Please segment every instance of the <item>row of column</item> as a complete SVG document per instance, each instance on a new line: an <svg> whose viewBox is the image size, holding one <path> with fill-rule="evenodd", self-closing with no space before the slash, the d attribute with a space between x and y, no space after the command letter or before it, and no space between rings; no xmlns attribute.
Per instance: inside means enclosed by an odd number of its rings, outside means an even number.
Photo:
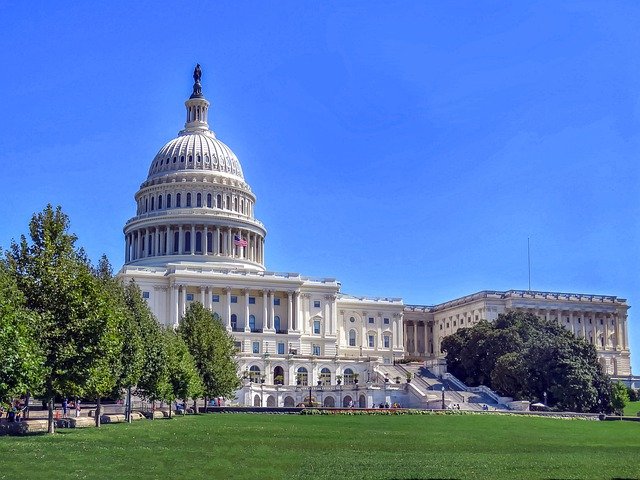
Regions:
<svg viewBox="0 0 640 480"><path fill-rule="evenodd" d="M187 305L187 285L174 284L171 289L171 321L175 328L178 324L179 320L186 313ZM280 331L285 332L290 331L297 332L299 315L298 304L299 292L287 292L287 316L281 319ZM273 333L277 332L274 324L275 312L274 300L276 291L264 289L260 292L262 296L263 322L263 331ZM232 288L223 286L220 298L223 309L222 316L228 331L232 331L231 318L231 306ZM212 298L214 291L220 293L221 286L199 286L199 296L198 301L210 311L214 311ZM250 332L249 319L251 314L249 301L250 289L241 289L245 332Z"/></svg>
<svg viewBox="0 0 640 480"><path fill-rule="evenodd" d="M211 226L213 227L191 225L164 225L144 228L125 234L125 263L145 258L169 255L176 255L196 254L222 256L249 260L257 263L264 264L264 237L249 230L227 227ZM238 245L244 241L248 242L246 246Z"/></svg>

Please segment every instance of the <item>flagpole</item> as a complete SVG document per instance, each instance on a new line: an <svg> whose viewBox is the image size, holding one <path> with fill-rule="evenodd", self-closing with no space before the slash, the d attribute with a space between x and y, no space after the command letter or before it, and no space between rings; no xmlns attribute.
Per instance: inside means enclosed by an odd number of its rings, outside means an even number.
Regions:
<svg viewBox="0 0 640 480"><path fill-rule="evenodd" d="M528 236L527 240L527 244L528 264L528 290L531 291L531 270L530 251L530 239Z"/></svg>

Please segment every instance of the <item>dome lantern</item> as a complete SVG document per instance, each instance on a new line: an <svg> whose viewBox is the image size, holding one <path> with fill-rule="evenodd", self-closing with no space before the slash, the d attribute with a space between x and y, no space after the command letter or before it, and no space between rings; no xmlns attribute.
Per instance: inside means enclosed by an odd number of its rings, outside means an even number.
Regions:
<svg viewBox="0 0 640 480"><path fill-rule="evenodd" d="M201 79L202 72L199 64L197 64L194 70L193 76L194 80L193 91L190 97L185 103L187 111L187 119L185 125L185 132L205 131L209 131L208 118L208 109L211 104L207 101L202 92Z"/></svg>

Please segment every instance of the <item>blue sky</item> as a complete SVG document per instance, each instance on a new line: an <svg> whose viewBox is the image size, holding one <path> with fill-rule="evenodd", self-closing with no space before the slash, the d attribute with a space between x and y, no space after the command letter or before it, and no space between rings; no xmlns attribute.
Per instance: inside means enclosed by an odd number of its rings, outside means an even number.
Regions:
<svg viewBox="0 0 640 480"><path fill-rule="evenodd" d="M633 369L640 374L640 237L639 232L640 138L640 5L636 2L182 2L20 2L1 2L0 137L4 202L0 202L0 246L26 232L29 217L48 203L62 204L82 245L95 261L104 251L117 269L123 262L122 226L134 213L134 196L156 152L182 128L194 63L203 65L203 91L211 103L210 126L237 154L258 200L255 214L268 228L266 259L269 270L339 278L346 293L401 297L408 303L433 304L485 289L527 289L527 236L531 239L532 289L617 295L629 299Z"/></svg>

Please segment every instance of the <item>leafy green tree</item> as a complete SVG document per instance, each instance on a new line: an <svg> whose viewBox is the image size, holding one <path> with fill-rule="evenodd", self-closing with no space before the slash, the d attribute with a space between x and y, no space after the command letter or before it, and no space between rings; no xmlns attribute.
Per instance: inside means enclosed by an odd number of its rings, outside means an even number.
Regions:
<svg viewBox="0 0 640 480"><path fill-rule="evenodd" d="M185 315L180 321L177 331L185 341L193 358L202 383L205 398L218 397L231 397L240 385L240 380L237 373L237 364L235 360L235 348L233 338L222 325L219 317L203 307L199 302L194 302L190 306Z"/></svg>
<svg viewBox="0 0 640 480"><path fill-rule="evenodd" d="M203 387L196 369L194 360L190 353L186 344L181 336L176 333L173 329L169 328L164 330L167 349L168 367L168 373L170 388L166 399L170 406L173 401L178 398L183 400L186 407L187 398L196 398L202 394Z"/></svg>
<svg viewBox="0 0 640 480"><path fill-rule="evenodd" d="M461 329L443 340L442 347L446 352L449 371L471 385L484 384L504 394L517 398L531 398L542 399L546 392L548 404L558 409L576 411L596 411L601 408L607 411L610 407L609 379L602 372L594 347L573 335L556 322L543 320L532 314L521 312L511 312L500 316L494 323L482 322L470 328Z"/></svg>
<svg viewBox="0 0 640 480"><path fill-rule="evenodd" d="M55 209L50 204L40 213L34 214L29 225L30 243L23 234L17 243L13 242L7 256L9 268L26 300L26 306L37 314L36 332L39 346L44 355L43 364L44 382L41 393L49 404L49 432L54 433L53 413L55 396L81 391L87 386L90 378L96 375L96 360L105 354L105 336L110 335L109 320L104 316L100 294L100 287L94 276L90 265L83 251L75 247L76 236L69 233L69 219L59 207Z"/></svg>
<svg viewBox="0 0 640 480"><path fill-rule="evenodd" d="M611 384L611 402L614 412L619 415L623 414L625 406L629 401L629 397L627 389L625 385L620 382L616 382Z"/></svg>
<svg viewBox="0 0 640 480"><path fill-rule="evenodd" d="M38 390L42 382L42 355L38 345L35 333L35 327L37 320L34 313L27 310L24 306L24 298L10 274L5 263L0 262L0 394L0 403L9 401L15 396L19 396L31 391Z"/></svg>

